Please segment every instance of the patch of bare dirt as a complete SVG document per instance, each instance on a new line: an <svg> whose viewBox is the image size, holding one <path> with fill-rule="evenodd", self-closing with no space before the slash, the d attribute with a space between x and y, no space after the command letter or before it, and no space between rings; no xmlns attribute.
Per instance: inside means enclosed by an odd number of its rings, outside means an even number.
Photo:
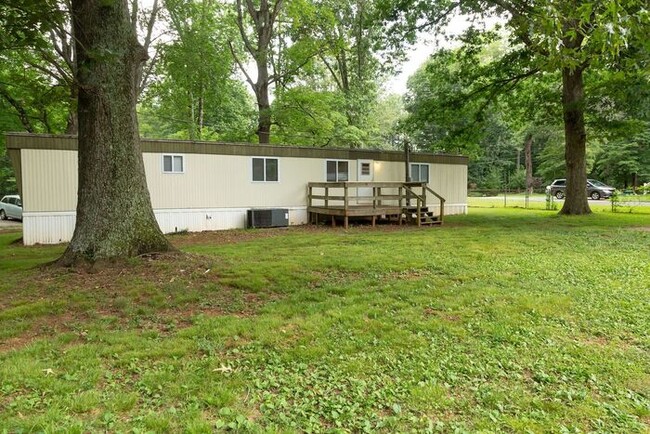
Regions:
<svg viewBox="0 0 650 434"><path fill-rule="evenodd" d="M174 246L181 247L195 245L219 245L240 243L253 240L277 237L289 234L337 233L353 232L386 232L409 231L418 230L418 228L411 226L387 225L378 225L373 228L370 224L352 224L347 231L341 226L333 227L326 225L306 225L283 228L251 229L240 229L184 233L176 235L169 235L169 239Z"/></svg>
<svg viewBox="0 0 650 434"><path fill-rule="evenodd" d="M30 313L28 318L0 319L0 327L11 327L17 321L29 321L30 327L18 335L0 342L0 352L20 348L35 340L67 332L83 330L84 324L103 319L114 327L133 327L142 330L154 329L163 334L192 325L192 319L198 315L221 315L254 316L262 305L279 298L278 294L263 291L253 293L221 283L219 272L222 268L219 257L182 253L171 253L145 256L127 260L66 268L54 265L45 266L27 275L12 288L5 291L0 299L0 311L6 312L33 304L52 306L51 311L44 313ZM283 236L290 234L382 232L413 231L419 228L391 225L353 225L348 230L318 225L307 225L298 227L246 230L234 230L191 233L170 236L171 243L180 248L193 245L222 245ZM328 281L351 278L350 274L327 273L313 283L317 287Z"/></svg>
<svg viewBox="0 0 650 434"><path fill-rule="evenodd" d="M112 327L121 328L132 327L144 331L154 329L162 334L171 333L178 329L191 326L193 318L199 315L224 315L253 316L263 304L278 298L277 294L260 292L250 293L220 283L219 258L188 254L146 256L119 263L108 263L88 268L80 267L71 269L54 266L47 266L25 278L14 288L4 292L0 304L0 311L9 312L4 320L0 319L0 327L10 327L17 322L29 321L30 327L18 335L0 342L0 353L23 347L35 340L66 332L83 330L85 323L106 319ZM11 316L11 309L23 309L32 303L42 310L45 303L52 311L43 313L31 312L24 318Z"/></svg>
<svg viewBox="0 0 650 434"><path fill-rule="evenodd" d="M443 319L447 321L454 322L458 321L461 319L459 315L450 314L450 313L440 310L428 307L424 309L424 316L434 316Z"/></svg>

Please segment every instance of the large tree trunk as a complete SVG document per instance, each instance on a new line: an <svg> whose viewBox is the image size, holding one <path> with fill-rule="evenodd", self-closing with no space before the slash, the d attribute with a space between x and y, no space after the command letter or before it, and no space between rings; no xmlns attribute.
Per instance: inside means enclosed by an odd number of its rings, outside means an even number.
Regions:
<svg viewBox="0 0 650 434"><path fill-rule="evenodd" d="M237 55L231 43L230 48L235 60L254 91L258 106L258 127L257 132L259 144L270 144L270 134L272 119L270 106L269 87L278 77L274 76L273 78L269 76L269 49L274 30L274 25L283 4L283 0L276 0L274 5L269 4L268 0L259 0L259 10L253 0L245 0L246 5L245 11L241 0L236 0L237 14L237 25L246 49L256 61L257 71L257 81L253 82ZM253 22L255 29L256 37L253 41L248 36L244 19L244 12L248 15Z"/></svg>
<svg viewBox="0 0 650 434"><path fill-rule="evenodd" d="M268 87L265 92L261 91L257 96L259 113L258 118L258 128L257 133L260 144L270 144L271 116L271 112L268 91Z"/></svg>
<svg viewBox="0 0 650 434"><path fill-rule="evenodd" d="M529 195L533 193L533 176L532 157L532 153L533 135L529 133L526 138L524 146L525 163L526 185L526 191Z"/></svg>
<svg viewBox="0 0 650 434"><path fill-rule="evenodd" d="M136 112L136 70L146 58L146 53L138 41L129 19L127 0L72 0L72 16L77 53L78 109L79 149L78 154L79 174L78 200L74 236L59 263L68 265L81 261L95 261L169 250L170 245L160 230L154 216L147 187L139 139Z"/></svg>
<svg viewBox="0 0 650 434"><path fill-rule="evenodd" d="M578 67L574 69L564 68L562 72L563 82L563 96L562 100L565 131L565 153L567 186L566 187L566 198L560 214L571 215L579 215L591 213L586 194L586 134L584 116L584 95L583 68Z"/></svg>
<svg viewBox="0 0 650 434"><path fill-rule="evenodd" d="M255 88L255 93L258 105L258 128L257 133L260 144L266 144L270 143L271 117L271 113L269 93L269 84L268 57L264 48L264 51L260 53L256 63L258 76Z"/></svg>

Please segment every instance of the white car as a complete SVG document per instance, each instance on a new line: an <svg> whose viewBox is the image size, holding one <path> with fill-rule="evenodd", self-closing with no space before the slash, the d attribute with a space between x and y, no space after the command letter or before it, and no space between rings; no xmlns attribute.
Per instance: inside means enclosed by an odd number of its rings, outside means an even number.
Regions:
<svg viewBox="0 0 650 434"><path fill-rule="evenodd" d="M11 218L22 220L22 202L20 196L16 195L5 195L0 201L0 220L5 220Z"/></svg>

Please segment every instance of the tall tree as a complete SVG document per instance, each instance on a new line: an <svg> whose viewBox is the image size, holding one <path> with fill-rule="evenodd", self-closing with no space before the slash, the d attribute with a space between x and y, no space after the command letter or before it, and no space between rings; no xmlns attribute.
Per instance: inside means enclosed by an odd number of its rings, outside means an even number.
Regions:
<svg viewBox="0 0 650 434"><path fill-rule="evenodd" d="M168 41L159 47L160 59L156 69L157 79L146 92L140 112L142 121L141 131L144 136L172 137L196 140L216 139L245 141L250 140L254 110L250 96L241 82L234 77L234 63L227 43L237 32L236 25L226 18L228 6L214 0L205 0L188 2L184 0L165 0L164 4L170 32ZM156 124L155 130L149 127Z"/></svg>
<svg viewBox="0 0 650 434"><path fill-rule="evenodd" d="M432 23L440 23L452 11L457 9L465 13L484 17L495 15L506 17L506 26L511 32L511 46L516 47L521 56L530 60L527 68L505 83L515 83L521 80L522 75L531 76L537 71L555 71L561 74L561 98L565 136L565 157L567 169L567 197L560 212L564 214L584 214L590 212L586 196L586 149L587 137L585 125L585 74L590 67L607 64L619 56L621 50L634 41L645 40L649 29L650 14L647 9L647 2L643 0L616 0L594 1L590 0L532 1L506 0L475 0L460 2L453 0L437 2L435 7L429 11L429 2L416 0L412 1L400 1L387 15L411 31L408 25L416 22L418 17L424 16ZM409 15L411 19L403 20L402 15ZM510 65L502 63L504 69L509 69ZM511 86L500 86L505 90Z"/></svg>
<svg viewBox="0 0 650 434"><path fill-rule="evenodd" d="M329 10L333 20L319 20L319 32L328 43L328 50L321 53L319 57L324 64L338 90L343 96L346 102L345 113L351 130L357 129L362 132L370 132L369 124L372 124L373 109L379 103L380 87L385 77L394 70L396 64L404 58L404 42L394 46L389 43L389 36L378 15L376 0L324 0L320 9L324 11ZM372 140L367 133L362 135L359 145Z"/></svg>
<svg viewBox="0 0 650 434"><path fill-rule="evenodd" d="M236 21L244 51L252 58L255 64L256 79L252 77L247 70L240 52L234 44L230 44L232 55L255 95L258 107L258 126L257 133L260 143L269 143L273 121L271 102L271 93L274 88L280 92L296 82L299 72L324 50L328 42L314 38L312 30L316 9L313 3L303 0L277 0L273 1L263 0L236 0Z"/></svg>
<svg viewBox="0 0 650 434"><path fill-rule="evenodd" d="M78 108L79 121L78 152L79 182L75 230L71 241L60 260L62 264L69 265L81 261L94 261L169 250L170 246L156 222L148 192L139 140L136 110L138 69L148 56L139 42L130 19L127 0L72 0L72 17L77 55L76 80L79 85Z"/></svg>
<svg viewBox="0 0 650 434"><path fill-rule="evenodd" d="M249 75L231 43L232 53L251 87L256 97L258 108L258 126L257 133L260 143L269 143L272 122L270 96L269 91L271 85L278 79L270 75L271 57L271 44L276 27L276 22L283 6L283 0L276 0L272 2L265 0L260 0L258 6L251 0L236 0L236 10L237 16L236 21L245 49L251 56L255 63L257 75L255 80ZM249 33L249 24L253 29Z"/></svg>

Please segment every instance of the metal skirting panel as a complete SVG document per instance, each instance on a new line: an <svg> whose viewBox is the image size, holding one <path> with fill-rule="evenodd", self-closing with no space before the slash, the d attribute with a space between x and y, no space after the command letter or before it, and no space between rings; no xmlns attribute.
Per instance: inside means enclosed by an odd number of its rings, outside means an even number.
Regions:
<svg viewBox="0 0 650 434"><path fill-rule="evenodd" d="M172 233L178 231L198 232L203 231L233 229L246 227L246 213L249 208L224 208L220 209L171 209L153 210L163 233ZM75 212L47 212L37 213L23 213L23 241L25 245L46 244L57 244L70 241L74 232ZM289 226L307 224L307 207L294 207L289 209ZM445 204L445 215L467 214L467 204ZM431 209L437 211L437 206L432 204Z"/></svg>
<svg viewBox="0 0 650 434"><path fill-rule="evenodd" d="M227 208L223 209L165 209L153 210L161 229L165 233L172 233L182 231L196 232L242 228L246 228L246 213L249 208ZM67 242L71 240L74 230L76 214L72 212L40 212L36 213L23 213L23 241L25 245L46 244L57 244ZM307 223L307 214L306 207L289 208L289 225L299 225Z"/></svg>
<svg viewBox="0 0 650 434"><path fill-rule="evenodd" d="M57 244L69 241L72 237L74 231L76 216L75 212L52 212L50 213L23 213L23 242L25 245L44 244Z"/></svg>

